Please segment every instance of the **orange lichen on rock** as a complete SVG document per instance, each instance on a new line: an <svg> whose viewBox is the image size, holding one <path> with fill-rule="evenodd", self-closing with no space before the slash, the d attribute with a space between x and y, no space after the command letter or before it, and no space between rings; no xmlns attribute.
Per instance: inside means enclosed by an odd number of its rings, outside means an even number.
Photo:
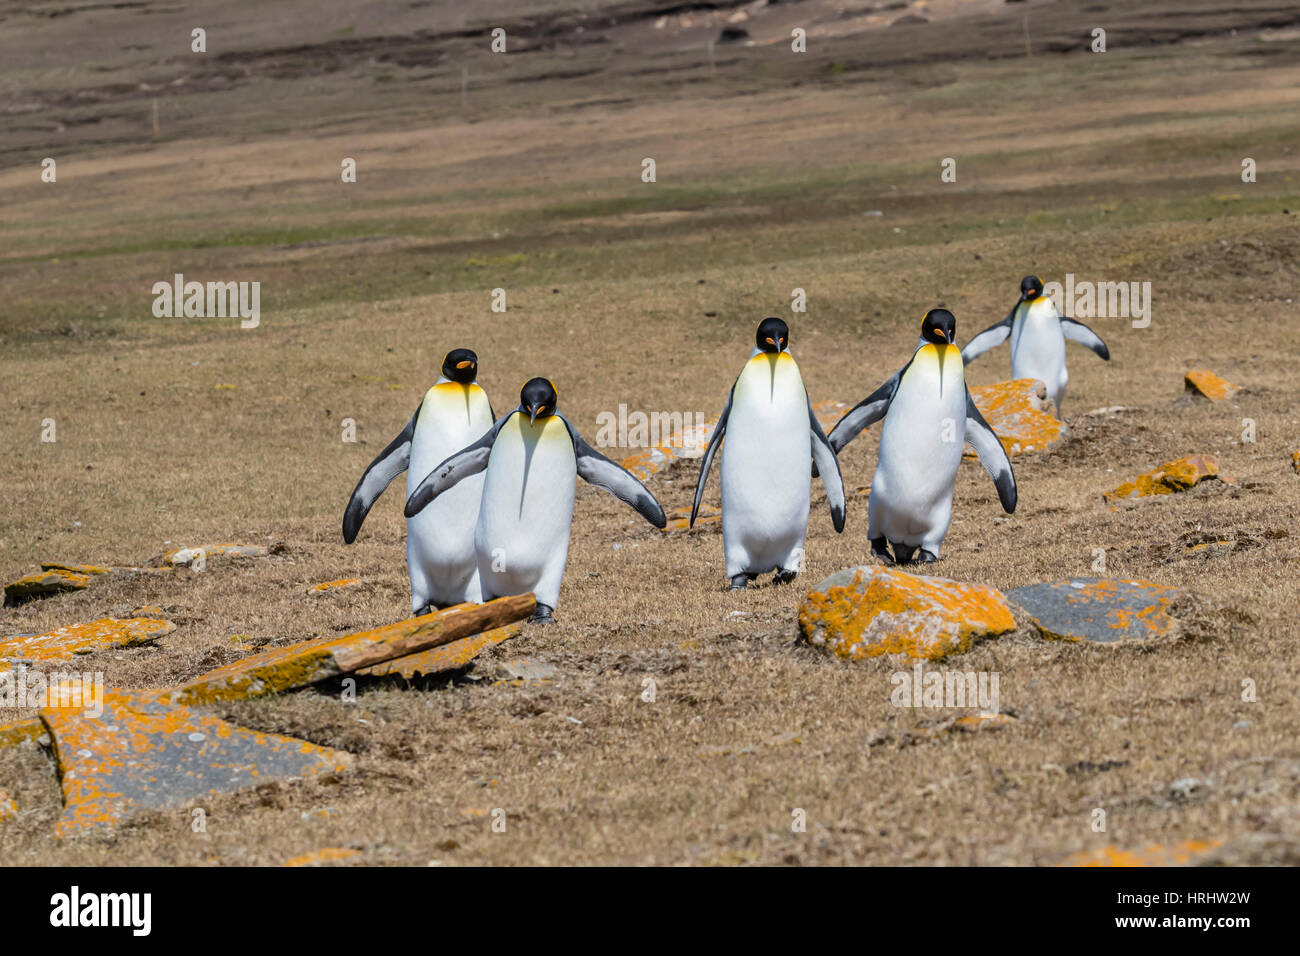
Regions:
<svg viewBox="0 0 1300 956"><path fill-rule="evenodd" d="M323 593L332 590L346 588L358 585L361 583L359 579L340 579L334 581L326 582L312 586L308 589L308 593Z"/></svg>
<svg viewBox="0 0 1300 956"><path fill-rule="evenodd" d="M888 653L912 659L937 659L967 650L977 640L1013 631L1017 627L1001 593L990 587L937 578L915 576L895 569L878 567L860 567L841 570L821 581L805 598L799 610L799 626L809 643L847 659L865 659Z"/></svg>
<svg viewBox="0 0 1300 956"><path fill-rule="evenodd" d="M643 481L679 458L699 458L704 452L716 426L716 418L701 424L683 424L678 428L669 429L674 433L657 445L628 456L621 463L624 468Z"/></svg>
<svg viewBox="0 0 1300 956"><path fill-rule="evenodd" d="M54 562L41 562L41 568L46 571L58 570L87 575L99 575L109 573L116 569L110 566Z"/></svg>
<svg viewBox="0 0 1300 956"><path fill-rule="evenodd" d="M409 679L422 675L427 676L466 667L485 649L515 637L523 630L521 625L513 624L508 626L463 638L448 644L361 670L357 673L369 676L378 676L398 674Z"/></svg>
<svg viewBox="0 0 1300 956"><path fill-rule="evenodd" d="M1009 456L1042 451L1066 437L1068 430L1064 423L1057 418L1044 383L1036 379L1026 378L970 388L971 397L978 409L1000 440ZM974 458L974 453L968 449L965 456Z"/></svg>
<svg viewBox="0 0 1300 956"><path fill-rule="evenodd" d="M666 532L687 530L691 527L690 522L691 507L685 506L667 513L667 523L662 530ZM721 514L719 510L707 507L702 505L697 515L695 525L716 523L720 522Z"/></svg>
<svg viewBox="0 0 1300 956"><path fill-rule="evenodd" d="M843 416L852 406L836 400L827 400L812 404L813 412L824 432L828 434Z"/></svg>
<svg viewBox="0 0 1300 956"><path fill-rule="evenodd" d="M1208 479L1226 480L1220 475L1218 459L1212 455L1200 454L1167 462L1151 472L1145 473L1103 495L1105 501L1112 501L1173 494L1187 490Z"/></svg>
<svg viewBox="0 0 1300 956"><path fill-rule="evenodd" d="M65 708L42 708L39 716L50 732L64 800L64 811L54 831L61 838L90 828L116 824L138 809L179 807L190 801L278 779L290 779L346 769L352 756L290 737L253 731L176 704L170 691L107 691L103 692L101 714Z"/></svg>
<svg viewBox="0 0 1300 956"><path fill-rule="evenodd" d="M1182 866L1193 865L1223 844L1221 839L1189 840L1173 845L1152 844L1135 851L1119 849L1113 846L1106 846L1096 850L1077 852L1064 860L1057 866L1076 867L1131 867L1154 866Z"/></svg>
<svg viewBox="0 0 1300 956"><path fill-rule="evenodd" d="M1239 391L1239 387L1225 380L1209 370L1199 369L1189 370L1185 375L1185 392L1217 402L1231 397Z"/></svg>
<svg viewBox="0 0 1300 956"><path fill-rule="evenodd" d="M292 867L316 866L339 862L360 857L361 853L358 849L329 847L296 856L285 862L283 866Z"/></svg>
<svg viewBox="0 0 1300 956"><path fill-rule="evenodd" d="M1298 474L1300 474L1300 450L1292 452L1291 462L1293 470Z"/></svg>
<svg viewBox="0 0 1300 956"><path fill-rule="evenodd" d="M1036 584L1012 590L1008 596L1027 612L1038 631L1047 638L1074 642L1113 643L1129 640L1142 640L1174 634L1178 629L1177 621L1169 614L1170 605L1180 594L1178 589L1141 580L1076 578L1068 580Z"/></svg>
<svg viewBox="0 0 1300 956"><path fill-rule="evenodd" d="M155 566L168 566L189 565L197 559L207 560L217 557L261 557L269 554L269 549L263 546L232 543L218 543L202 546L174 548L152 559L149 563Z"/></svg>
<svg viewBox="0 0 1300 956"><path fill-rule="evenodd" d="M5 604L11 606L31 600L65 592L84 589L90 585L91 575L69 571L59 568L54 568L27 575L5 586Z"/></svg>
<svg viewBox="0 0 1300 956"><path fill-rule="evenodd" d="M31 663L67 662L75 655L105 649L126 647L150 642L172 631L175 626L172 622L160 619L137 618L125 619L104 618L86 623L68 626L43 634L13 636L0 639L0 660Z"/></svg>
<svg viewBox="0 0 1300 956"><path fill-rule="evenodd" d="M18 808L16 802L6 793L0 789L0 823L16 816L18 812Z"/></svg>
<svg viewBox="0 0 1300 956"><path fill-rule="evenodd" d="M36 742L46 731L40 719L34 717L14 722L0 724L0 747L16 746L27 741Z"/></svg>
<svg viewBox="0 0 1300 956"><path fill-rule="evenodd" d="M298 689L328 678L402 658L529 617L537 605L532 594L500 598L481 604L463 604L389 625L323 641L311 640L264 651L210 672L184 685L177 693L178 702L190 704L255 697Z"/></svg>

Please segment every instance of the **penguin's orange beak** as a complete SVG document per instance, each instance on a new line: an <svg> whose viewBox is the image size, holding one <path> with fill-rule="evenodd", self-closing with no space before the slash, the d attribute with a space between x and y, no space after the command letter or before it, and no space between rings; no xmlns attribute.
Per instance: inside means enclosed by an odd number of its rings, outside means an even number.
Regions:
<svg viewBox="0 0 1300 956"><path fill-rule="evenodd" d="M459 369L463 369L469 367L473 367L474 363L469 360L465 360L457 363L456 368Z"/></svg>

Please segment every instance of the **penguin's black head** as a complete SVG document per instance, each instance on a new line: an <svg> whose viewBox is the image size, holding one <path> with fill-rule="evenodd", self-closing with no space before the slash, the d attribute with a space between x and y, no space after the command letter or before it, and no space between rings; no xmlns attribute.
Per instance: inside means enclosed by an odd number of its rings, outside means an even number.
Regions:
<svg viewBox="0 0 1300 956"><path fill-rule="evenodd" d="M447 354L442 365L442 375L454 382L462 384L472 384L476 379L478 363L476 353L469 349L459 348L451 351Z"/></svg>
<svg viewBox="0 0 1300 956"><path fill-rule="evenodd" d="M530 422L534 422L539 418L549 417L557 412L557 393L552 383L547 378L537 377L528 381L523 387L520 394L521 400L519 410L530 415Z"/></svg>
<svg viewBox="0 0 1300 956"><path fill-rule="evenodd" d="M1033 275L1028 275L1023 278L1020 284L1022 301L1032 301L1041 295L1043 291L1043 284L1037 276Z"/></svg>
<svg viewBox="0 0 1300 956"><path fill-rule="evenodd" d="M935 309L930 311L925 315L921 332L921 339L931 344L952 344L955 340L955 318L952 313L945 309Z"/></svg>
<svg viewBox="0 0 1300 956"><path fill-rule="evenodd" d="M788 326L782 319L774 317L768 317L763 320L758 327L756 334L756 344L758 349L764 352L774 354L780 353L784 348L788 346L789 338Z"/></svg>

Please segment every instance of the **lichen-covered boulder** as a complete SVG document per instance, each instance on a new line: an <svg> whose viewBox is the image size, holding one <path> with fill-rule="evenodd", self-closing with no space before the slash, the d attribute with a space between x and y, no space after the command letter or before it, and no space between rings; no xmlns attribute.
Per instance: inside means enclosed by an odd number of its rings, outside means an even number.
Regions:
<svg viewBox="0 0 1300 956"><path fill-rule="evenodd" d="M1056 410L1047 395L1046 385L1039 380L1028 378L969 388L972 400L1001 442L1008 455L1012 456L1044 451L1065 438L1068 433L1067 427L1056 415ZM973 453L968 450L967 457L973 457Z"/></svg>
<svg viewBox="0 0 1300 956"><path fill-rule="evenodd" d="M1217 458L1212 455L1200 454L1167 462L1151 472L1147 472L1103 495L1105 501L1113 501L1173 494L1185 491L1208 479L1224 480L1221 475Z"/></svg>
<svg viewBox="0 0 1300 956"><path fill-rule="evenodd" d="M820 581L806 596L799 610L799 625L808 643L847 659L865 659L887 654L912 659L934 660L965 651L977 640L1013 631L1017 625L1001 593L990 587L941 578L917 576L893 568L866 566L841 570Z"/></svg>
<svg viewBox="0 0 1300 956"><path fill-rule="evenodd" d="M4 605L11 606L53 595L87 588L91 580L91 575L58 568L50 568L23 577L5 586L4 592L5 596Z"/></svg>
<svg viewBox="0 0 1300 956"><path fill-rule="evenodd" d="M1227 381L1211 371L1203 369L1196 369L1186 372L1184 381L1185 391L1197 397L1205 398L1215 402L1230 398L1239 391L1239 387Z"/></svg>

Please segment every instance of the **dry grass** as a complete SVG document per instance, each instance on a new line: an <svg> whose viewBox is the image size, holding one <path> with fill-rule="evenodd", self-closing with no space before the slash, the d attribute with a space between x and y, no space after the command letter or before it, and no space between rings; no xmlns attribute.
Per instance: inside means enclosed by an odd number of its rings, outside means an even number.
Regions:
<svg viewBox="0 0 1300 956"><path fill-rule="evenodd" d="M1153 282L1152 327L1098 319L1113 361L1071 348L1070 440L1049 454L1015 461L1021 507L1007 519L979 466L964 465L940 575L1003 588L1090 572L1094 548L1106 548L1109 574L1179 585L1192 593L1184 638L1147 647L1100 649L1044 643L1027 630L977 647L953 666L1000 672L1002 706L1020 718L1010 729L921 740L907 732L952 715L893 709L889 663L841 664L796 642L795 612L805 584L866 558L864 497L837 537L816 486L805 576L795 586L725 594L718 526L662 536L607 495L581 488L557 624L496 648L470 674L419 689L375 680L348 706L327 688L228 708L238 721L358 753L356 768L340 778L213 799L207 835L192 834L188 812L148 814L113 836L54 842L58 785L40 753L0 750L0 784L24 810L0 829L0 858L23 863L276 863L323 846L357 847L360 863L1051 863L1080 848L1222 837L1225 862L1295 862L1300 841L1300 721L1293 636L1300 480L1293 472L1300 144L1293 118L1300 82L1296 45L1214 35L1199 44L1034 59L900 65L887 76L785 64L801 85L766 78L759 49L722 62L715 81L639 88L630 51L599 91L560 76L486 89L472 117L411 122L409 93L328 77L348 105L327 132L291 115L302 85L285 78L278 111L238 100L250 124L236 143L219 124L223 93L210 93L207 125L146 148L120 137L61 156L58 186L34 185L33 163L0 174L8 205L0 241L2 572L9 580L50 559L132 564L173 545L232 540L283 545L273 558L99 583L88 591L2 612L4 633L40 630L157 603L181 626L153 648L101 653L83 662L120 686L165 686L268 644L346 632L403 617L408 605L399 494L381 499L352 548L338 534L342 508L360 470L406 421L447 348L473 346L498 412L533 374L555 379L565 413L592 440L597 413L619 407L717 413L764 314L784 315L811 395L856 402L906 361L923 311L942 303L957 315L961 341L1006 313L1021 274ZM263 282L262 328L242 332L232 320L154 320L149 285L173 274ZM1106 507L1101 493L1166 459L1212 452L1236 481L1137 506ZM1231 403L1211 406L1181 397L1182 372L1206 365L1245 388ZM543 685L492 684L490 659L518 654L553 662L561 676ZM649 483L667 509L689 503L696 473L683 464ZM875 433L841 456L849 488L870 482ZM1006 376L1005 350L970 368L976 385ZM347 576L363 587L308 597L308 585ZM1237 542L1228 553L1187 554L1209 534ZM341 156L359 156L359 183L337 183ZM1170 783L1192 776L1203 784L1189 800L1170 796ZM1240 157L1259 159L1259 183L1239 182ZM488 289L507 287L509 312L490 313ZM658 159L659 183L639 183L641 157ZM958 158L958 184L938 182L943 156ZM808 314L789 314L793 287L808 290ZM38 442L43 418L57 420L58 443ZM342 418L357 420L359 443L340 442ZM492 833L486 811L505 809L507 833ZM808 833L791 833L791 809L807 810ZM1090 830L1092 808L1108 810L1108 833ZM1242 418L1255 419L1259 442L1241 444ZM1242 679L1258 683L1259 702L1241 702ZM655 703L640 700L646 676L658 684Z"/></svg>

